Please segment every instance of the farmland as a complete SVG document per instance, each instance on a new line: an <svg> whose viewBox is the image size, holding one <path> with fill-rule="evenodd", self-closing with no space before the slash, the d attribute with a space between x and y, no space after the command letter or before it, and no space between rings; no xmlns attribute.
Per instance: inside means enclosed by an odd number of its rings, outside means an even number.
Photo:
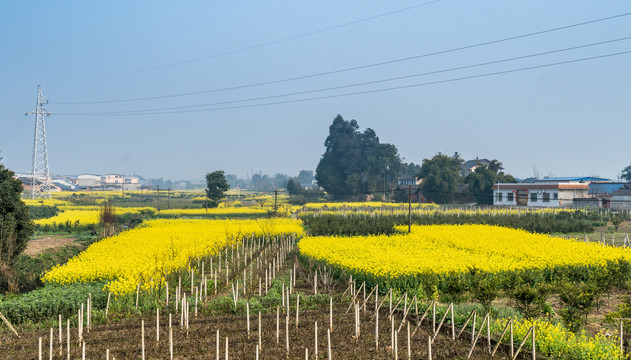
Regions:
<svg viewBox="0 0 631 360"><path fill-rule="evenodd" d="M214 358L218 350L224 358L227 338L230 358L256 358L258 345L259 358L304 358L307 350L310 357L327 358L330 344L332 359L392 359L398 357L429 358L440 359L466 358L487 359L498 344L495 358L510 358L511 344L503 330L513 327L512 352L524 341L519 358L532 358L531 328L535 328L537 356L570 359L620 359L617 322L583 312L571 313L571 293L596 296L589 309L605 301L611 292L624 293L631 271L631 253L628 249L597 243L565 239L511 228L480 224L444 225L413 225L409 235L406 227L389 222L389 235L352 235L363 223L344 224L355 215L371 219L396 217L401 206L350 204L285 208L284 217L268 218L270 210L236 204L214 210L221 218L205 219L206 209L175 209L165 218L134 208L144 219L141 225L91 244L77 256L42 273L43 287L26 294L0 298L0 310L22 335L19 340L7 326L0 331L0 345L14 358L36 358L41 338L43 357L48 356L52 330L53 358L81 358L84 346L87 358L138 358ZM450 216L466 218L536 217L542 219L559 214L548 211L537 214L515 211L495 212L427 206L414 209L423 216ZM340 229L337 236L312 236L310 226L295 217L319 218L329 216L337 218L327 226ZM572 333L566 321L590 319L590 333L583 333L584 323ZM75 209L76 204L56 204L62 214ZM611 304L609 318L626 316ZM570 213L572 217L582 219L597 215ZM97 211L92 204L84 211Z"/></svg>

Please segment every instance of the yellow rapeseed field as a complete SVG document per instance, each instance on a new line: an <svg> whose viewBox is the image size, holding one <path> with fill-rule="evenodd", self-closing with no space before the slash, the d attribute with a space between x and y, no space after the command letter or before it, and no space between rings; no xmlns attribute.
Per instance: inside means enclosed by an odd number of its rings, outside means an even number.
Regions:
<svg viewBox="0 0 631 360"><path fill-rule="evenodd" d="M259 236L265 235L272 236L284 234L295 234L302 237L303 231L299 221L287 219L267 219L263 220L155 220L147 222L143 226L97 242L64 265L54 267L41 278L45 283L68 284L76 282L109 281L105 288L118 295L134 292L139 282L144 290L162 283L166 274L187 268L190 259L217 254L219 250L244 237L253 234Z"/></svg>
<svg viewBox="0 0 631 360"><path fill-rule="evenodd" d="M78 221L80 225L87 225L96 224L99 222L100 206L83 206L63 205L58 208L63 211L50 218L34 220L35 224L42 225L62 224L69 221L73 224ZM114 207L115 213L119 215L126 214L140 213L143 210L156 212L156 209L149 207Z"/></svg>
<svg viewBox="0 0 631 360"><path fill-rule="evenodd" d="M260 215L267 214L267 210L258 208L246 207L219 207L221 208L201 209L175 209L161 210L159 214L166 215L181 215L222 216L238 215L242 216L253 215Z"/></svg>
<svg viewBox="0 0 631 360"><path fill-rule="evenodd" d="M371 276L392 278L428 274L454 274L467 272L473 267L485 272L494 273L527 269L553 268L560 266L604 265L608 260L623 259L631 262L631 250L619 248L605 247L592 243L585 243L530 233L526 231L487 225L431 225L429 226L412 226L412 232L391 236L323 237L305 237L299 243L300 252L309 257L343 268ZM399 227L400 231L407 231L407 227Z"/></svg>

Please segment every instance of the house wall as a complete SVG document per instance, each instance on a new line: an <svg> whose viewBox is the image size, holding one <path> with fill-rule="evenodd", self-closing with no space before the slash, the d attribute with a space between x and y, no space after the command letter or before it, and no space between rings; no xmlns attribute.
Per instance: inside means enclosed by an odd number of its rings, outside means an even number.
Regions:
<svg viewBox="0 0 631 360"><path fill-rule="evenodd" d="M614 210L631 210L631 195L613 195L611 199L611 209Z"/></svg>
<svg viewBox="0 0 631 360"><path fill-rule="evenodd" d="M101 184L101 177L99 176L87 175L78 175L77 185L82 186L100 186Z"/></svg>
<svg viewBox="0 0 631 360"><path fill-rule="evenodd" d="M587 198L587 189L581 190L559 189L529 189L528 191L527 206L534 207L562 207L573 206L573 198ZM517 192L516 188L512 188L507 184L505 189L504 186L500 186L500 191L502 194L502 201L498 201L498 190L494 189L493 192L493 205L506 206L517 206ZM549 201L543 201L544 192L550 195ZM531 194L537 193L537 201L531 201ZM508 193L513 193L513 201L508 201ZM555 199L555 194L557 195L557 199Z"/></svg>

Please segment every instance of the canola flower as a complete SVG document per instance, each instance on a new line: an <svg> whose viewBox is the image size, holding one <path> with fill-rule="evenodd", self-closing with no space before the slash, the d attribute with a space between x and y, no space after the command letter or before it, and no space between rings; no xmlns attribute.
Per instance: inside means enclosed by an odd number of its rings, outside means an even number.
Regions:
<svg viewBox="0 0 631 360"><path fill-rule="evenodd" d="M52 198L50 199L23 199L24 203L28 206L54 206L65 205L69 205L71 204L67 201Z"/></svg>
<svg viewBox="0 0 631 360"><path fill-rule="evenodd" d="M34 223L38 225L45 225L62 224L68 221L74 224L77 222L81 225L90 225L99 223L100 210L100 206L85 206L63 205L58 207L62 212L50 218L34 220ZM116 215L140 213L143 211L156 211L156 209L149 207L115 207Z"/></svg>
<svg viewBox="0 0 631 360"><path fill-rule="evenodd" d="M569 331L560 323L552 323L542 319L530 320L525 319L521 320L517 319L513 319L514 329L514 341L517 347L528 333L530 327L534 325L536 336L536 345L538 354L550 356L557 359L616 360L623 358L617 343L620 339L616 337L609 338L602 334L598 334L592 337L588 336L583 332L576 334ZM507 319L498 319L492 325L492 332L499 337L506 324ZM531 350L531 342L529 339L524 345L526 349ZM503 342L507 341L509 335L505 335Z"/></svg>
<svg viewBox="0 0 631 360"><path fill-rule="evenodd" d="M631 250L619 248L605 247L592 243L585 243L533 233L522 230L486 225L435 225L423 226L413 225L411 234L345 237L305 237L298 244L301 253L317 260L375 278L393 278L409 276L455 274L468 272L470 268L476 268L484 272L491 273L507 272L528 269L547 269L566 266L590 266L605 265L608 260L624 259L631 262ZM401 232L408 227L396 227Z"/></svg>
<svg viewBox="0 0 631 360"><path fill-rule="evenodd" d="M408 215L408 204L398 203L360 202L358 203L308 203L303 206L296 209L295 211L303 214L315 216L322 215L347 215L351 214L376 216L399 215ZM488 208L490 207L480 208L476 207L470 208L447 208L431 203L413 203L411 206L411 211L413 215L445 215L468 216L494 216L515 215L522 216L533 215L556 214L565 212L588 211L568 208Z"/></svg>
<svg viewBox="0 0 631 360"><path fill-rule="evenodd" d="M287 219L241 220L163 220L149 220L145 225L102 240L93 244L86 250L63 265L54 267L41 278L45 282L63 285L78 282L108 281L106 289L117 295L134 292L138 283L146 290L164 282L165 275L183 269L188 269L189 259L215 255L225 247L240 241L244 236L276 236L294 234L302 237L303 231L299 221Z"/></svg>
<svg viewBox="0 0 631 360"><path fill-rule="evenodd" d="M242 216L267 215L267 210L262 209L258 208L246 207L217 207L219 208L205 209L175 209L161 210L158 214L165 215L177 215L184 216L188 215L191 216L196 215L205 216L224 216L237 215Z"/></svg>

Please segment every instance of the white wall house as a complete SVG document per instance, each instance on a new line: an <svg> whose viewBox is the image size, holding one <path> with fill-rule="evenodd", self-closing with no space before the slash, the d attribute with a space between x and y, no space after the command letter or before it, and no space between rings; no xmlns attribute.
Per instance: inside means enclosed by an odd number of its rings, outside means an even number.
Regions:
<svg viewBox="0 0 631 360"><path fill-rule="evenodd" d="M612 193L611 200L611 210L631 210L631 183L628 183Z"/></svg>
<svg viewBox="0 0 631 360"><path fill-rule="evenodd" d="M101 186L101 175L83 174L76 177L78 178L77 183L78 186L85 186L90 187L97 186Z"/></svg>
<svg viewBox="0 0 631 360"><path fill-rule="evenodd" d="M547 183L500 183L493 186L493 205L504 206L554 207L564 207L573 206L573 200L576 198L587 198L589 186L585 183L556 183L551 182Z"/></svg>

